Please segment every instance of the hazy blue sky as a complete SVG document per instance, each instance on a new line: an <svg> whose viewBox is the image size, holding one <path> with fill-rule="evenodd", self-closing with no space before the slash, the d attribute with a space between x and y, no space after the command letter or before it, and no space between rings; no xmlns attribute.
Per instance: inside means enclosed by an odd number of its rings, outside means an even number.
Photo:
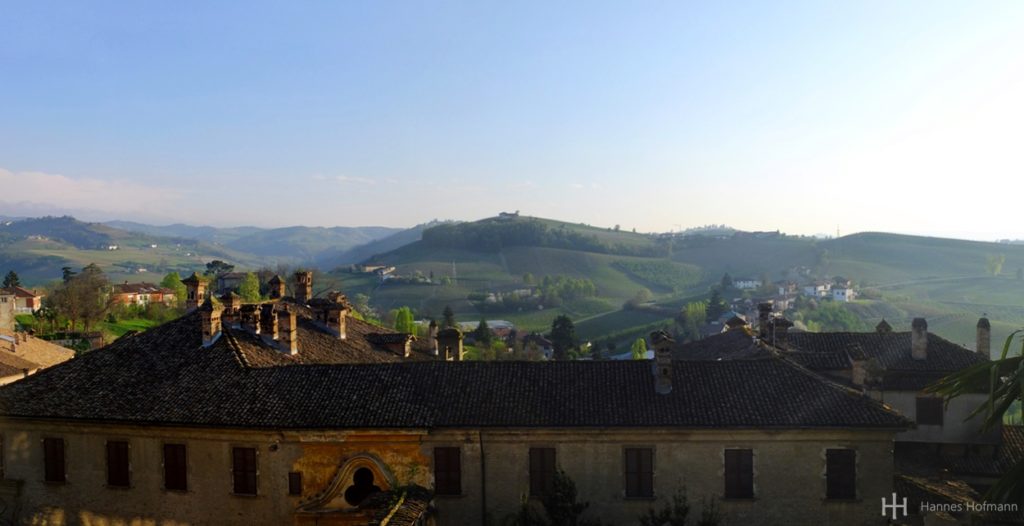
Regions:
<svg viewBox="0 0 1024 526"><path fill-rule="evenodd" d="M435 218L476 219L507 210L602 225L658 231L710 223L802 233L881 230L977 238L1024 237L1020 207L1024 184L1024 2L908 2L887 0L843 2L275 2L0 2L0 215L69 210L86 218L239 225L410 225Z"/></svg>

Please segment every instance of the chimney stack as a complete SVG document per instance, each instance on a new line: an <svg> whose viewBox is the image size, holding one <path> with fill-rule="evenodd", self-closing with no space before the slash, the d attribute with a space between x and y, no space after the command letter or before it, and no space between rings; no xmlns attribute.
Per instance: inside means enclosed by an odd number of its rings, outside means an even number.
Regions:
<svg viewBox="0 0 1024 526"><path fill-rule="evenodd" d="M463 350L463 334L457 329L453 327L449 327L438 332L436 339L437 345L443 352L444 359L448 361L461 361Z"/></svg>
<svg viewBox="0 0 1024 526"><path fill-rule="evenodd" d="M432 348L432 353L434 357L439 355L438 333L439 329L436 321L432 319L429 325L429 340L431 344Z"/></svg>
<svg viewBox="0 0 1024 526"><path fill-rule="evenodd" d="M259 305L255 304L245 304L240 307L240 324L243 329L256 334L260 334L260 318Z"/></svg>
<svg viewBox="0 0 1024 526"><path fill-rule="evenodd" d="M260 305L260 332L264 337L274 341L278 340L278 319L274 311L274 304L268 304L270 303Z"/></svg>
<svg viewBox="0 0 1024 526"><path fill-rule="evenodd" d="M927 321L923 318L914 318L912 323L911 346L911 354L913 359L918 360L923 360L927 359L928 334L927 327Z"/></svg>
<svg viewBox="0 0 1024 526"><path fill-rule="evenodd" d="M764 302L758 304L759 336L763 339L769 339L770 335L769 330L769 322L773 308L772 303Z"/></svg>
<svg viewBox="0 0 1024 526"><path fill-rule="evenodd" d="M990 358L990 350L991 345L990 341L991 335L991 330L990 321L984 316L978 320L976 331L976 352L988 359Z"/></svg>
<svg viewBox="0 0 1024 526"><path fill-rule="evenodd" d="M210 346L218 339L221 334L222 329L221 324L221 306L215 303L210 299L206 299L204 303L198 308L201 320L202 338L202 343L204 347Z"/></svg>
<svg viewBox="0 0 1024 526"><path fill-rule="evenodd" d="M268 283L270 288L269 293L269 298L272 300L277 300L283 298L285 295L286 282L278 275L274 275Z"/></svg>
<svg viewBox="0 0 1024 526"><path fill-rule="evenodd" d="M669 394L672 390L672 347L674 342L667 332L663 331L657 331L650 334L651 342L655 350L655 358L653 366L653 371L655 378L655 389L658 394Z"/></svg>
<svg viewBox="0 0 1024 526"><path fill-rule="evenodd" d="M785 348L788 343L788 331L794 324L784 317L777 317L772 319L769 323L774 340L776 346Z"/></svg>
<svg viewBox="0 0 1024 526"><path fill-rule="evenodd" d="M222 313L222 322L227 325L237 325L239 322L239 309L241 305L241 298L234 292L228 291L219 298L223 305L224 309Z"/></svg>
<svg viewBox="0 0 1024 526"><path fill-rule="evenodd" d="M320 322L324 326L340 339L347 339L347 317L351 310L344 295L336 291L330 291L325 298L316 298L309 300L309 306L313 310L316 321Z"/></svg>
<svg viewBox="0 0 1024 526"><path fill-rule="evenodd" d="M310 271L297 271L295 274L295 298L299 304L306 304L313 298L312 289L312 285L313 273Z"/></svg>
<svg viewBox="0 0 1024 526"><path fill-rule="evenodd" d="M198 308L205 298L205 292L206 284L205 279L200 277L195 272L188 278L181 281L187 287L186 306L186 310L190 312Z"/></svg>
<svg viewBox="0 0 1024 526"><path fill-rule="evenodd" d="M277 313L280 336L279 343L283 351L290 355L296 355L298 352L297 318L295 313L287 308Z"/></svg>

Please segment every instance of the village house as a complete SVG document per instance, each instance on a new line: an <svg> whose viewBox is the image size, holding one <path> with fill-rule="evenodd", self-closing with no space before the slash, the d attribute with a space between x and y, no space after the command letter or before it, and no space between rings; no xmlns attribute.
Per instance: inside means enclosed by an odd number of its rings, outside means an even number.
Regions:
<svg viewBox="0 0 1024 526"><path fill-rule="evenodd" d="M177 299L173 290L165 288L155 284L149 283L130 283L126 282L112 286L112 299L115 304L124 305L146 306L152 303L162 303L166 305L173 304Z"/></svg>
<svg viewBox="0 0 1024 526"><path fill-rule="evenodd" d="M877 508L863 505L892 492L892 442L910 423L880 402L828 380L788 360L672 361L670 339L663 333L652 335L656 360L616 362L461 362L461 332L432 326L428 342L353 319L343 294L312 297L312 274L298 272L294 296L243 306L232 293L208 299L201 277L187 278L189 314L149 331L128 337L48 371L0 389L0 494L25 523L80 523L365 524L381 514L403 518L401 523L476 524L516 513L525 494L534 500L550 489L556 468L573 478L593 517L623 525L684 487L692 498L714 498L729 525L749 522L856 524L878 523Z"/></svg>
<svg viewBox="0 0 1024 526"><path fill-rule="evenodd" d="M814 298L822 298L827 297L832 287L831 282L823 281L813 281L803 286L803 295Z"/></svg>
<svg viewBox="0 0 1024 526"><path fill-rule="evenodd" d="M852 287L844 286L834 286L831 290L832 300L840 302L848 302L856 299L856 293Z"/></svg>
<svg viewBox="0 0 1024 526"><path fill-rule="evenodd" d="M733 281L734 287L741 290L750 290L760 288L763 284L762 280L754 278L738 278Z"/></svg>
<svg viewBox="0 0 1024 526"><path fill-rule="evenodd" d="M883 319L872 332L844 332L816 333L791 331L792 323L784 318L772 316L771 305L760 304L757 332L733 330L702 340L675 346L674 357L686 360L753 360L780 357L880 401L914 422L914 427L896 434L896 461L899 474L909 478L898 483L920 492L951 475L984 488L1005 472L1015 458L1024 458L1024 440L1018 439L1018 429L997 428L982 432L980 418L969 419L971 412L987 400L987 393L968 393L947 402L937 395L927 392L926 388L945 376L990 359L990 321L984 317L978 321L976 349L972 351L929 332L927 322L920 318L913 320L911 331L897 332Z"/></svg>
<svg viewBox="0 0 1024 526"><path fill-rule="evenodd" d="M42 306L43 295L33 290L29 290L19 286L4 288L0 289L0 296L13 296L14 300L14 309L16 314L30 314L39 310Z"/></svg>

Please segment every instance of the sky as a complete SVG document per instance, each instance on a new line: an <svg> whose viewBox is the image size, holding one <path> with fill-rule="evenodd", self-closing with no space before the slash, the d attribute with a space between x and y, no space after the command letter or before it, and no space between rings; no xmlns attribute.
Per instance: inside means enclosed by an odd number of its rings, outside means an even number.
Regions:
<svg viewBox="0 0 1024 526"><path fill-rule="evenodd" d="M1024 188L1024 2L859 1L855 2L399 2L11 2L0 0L0 215L73 214L85 220L127 219L160 224L410 226L434 219L474 220L507 211L584 223L659 232L707 224L802 234L884 231L977 239L1024 238L1018 207Z"/></svg>

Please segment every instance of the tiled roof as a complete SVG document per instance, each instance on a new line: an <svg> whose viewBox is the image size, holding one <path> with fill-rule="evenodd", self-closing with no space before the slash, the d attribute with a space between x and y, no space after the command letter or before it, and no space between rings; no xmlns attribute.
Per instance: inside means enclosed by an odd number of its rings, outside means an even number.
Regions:
<svg viewBox="0 0 1024 526"><path fill-rule="evenodd" d="M42 367L49 367L74 358L75 351L36 337L19 334L23 339L18 341L14 346L13 355ZM1 352L11 353L10 339L14 338L14 333L0 329L0 334L6 337L0 344Z"/></svg>
<svg viewBox="0 0 1024 526"><path fill-rule="evenodd" d="M18 298L32 298L41 296L31 291L18 286L12 286L14 287L0 288L0 295L13 295Z"/></svg>
<svg viewBox="0 0 1024 526"><path fill-rule="evenodd" d="M173 293L171 289L166 289L158 285L150 283L146 283L127 283L114 285L113 288L115 293L124 294L142 294L165 293Z"/></svg>
<svg viewBox="0 0 1024 526"><path fill-rule="evenodd" d="M674 362L672 392L656 394L651 366L648 361L538 362L455 362L403 360L395 363L274 366L270 363L252 364L254 354L241 349L260 347L253 336L230 330L208 347L202 347L198 312L95 351L0 389L0 416L126 422L162 425L311 429L489 427L616 427L743 428L900 428L910 425L905 419L870 398L827 381L800 367L779 359ZM299 356L304 352L300 333Z"/></svg>
<svg viewBox="0 0 1024 526"><path fill-rule="evenodd" d="M788 335L788 349L809 352L846 353L853 359L876 359L880 366L889 371L899 371L946 374L960 370L985 360L982 356L933 333L928 333L927 359L917 360L911 356L911 332L880 333L874 332L857 333L851 332L793 332Z"/></svg>
<svg viewBox="0 0 1024 526"><path fill-rule="evenodd" d="M702 339L676 345L673 351L673 359L680 360L727 360L757 358L765 358L770 356L769 352L756 343L752 336L742 329L734 329L725 332L713 334Z"/></svg>
<svg viewBox="0 0 1024 526"><path fill-rule="evenodd" d="M33 371L42 367L38 364L34 363L21 358L6 350L0 350L0 377L7 377L22 374L26 371Z"/></svg>

